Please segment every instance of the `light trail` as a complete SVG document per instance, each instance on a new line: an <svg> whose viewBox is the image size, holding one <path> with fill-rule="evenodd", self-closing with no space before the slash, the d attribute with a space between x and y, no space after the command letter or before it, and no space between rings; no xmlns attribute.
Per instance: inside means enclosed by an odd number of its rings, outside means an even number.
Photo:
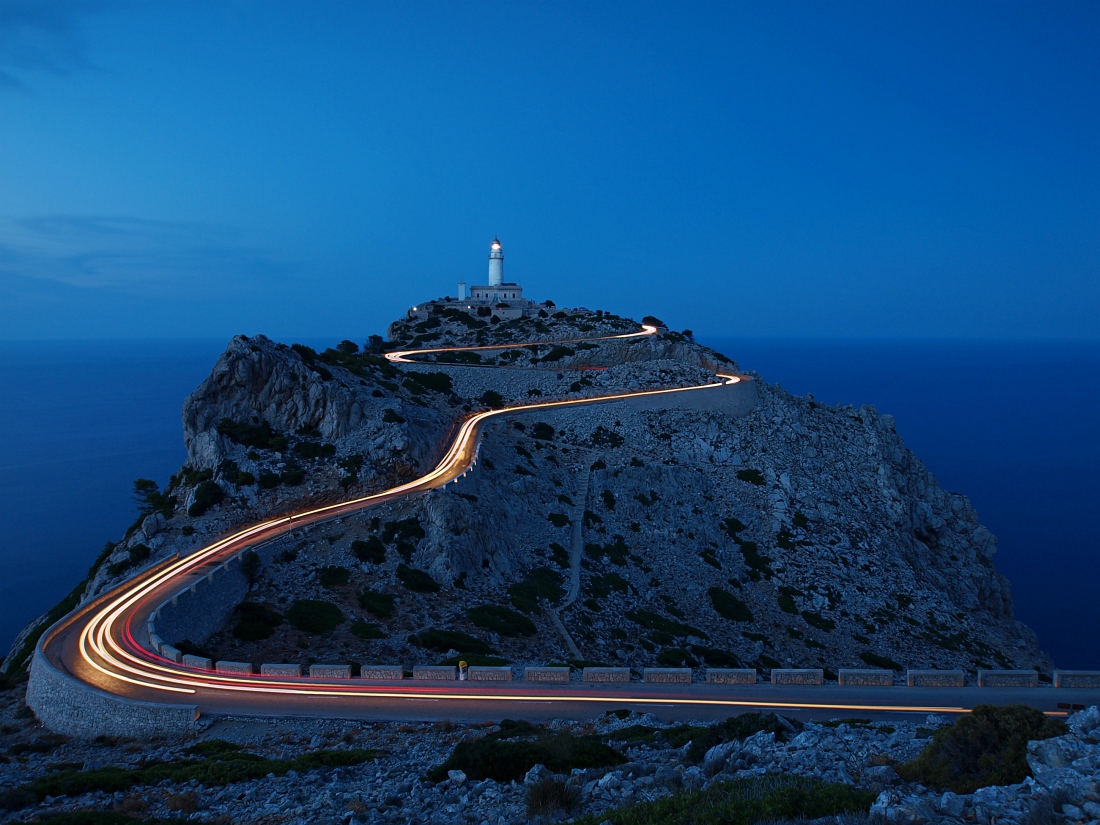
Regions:
<svg viewBox="0 0 1100 825"><path fill-rule="evenodd" d="M127 695L135 688L191 697L202 691L327 699L389 699L499 702L633 704L690 706L759 707L837 711L939 713L966 713L964 707L771 701L764 699L633 694L615 691L548 687L523 690L465 690L427 685L412 687L322 682L314 679L225 674L190 668L145 649L134 637L133 624L140 619L139 629L158 607L218 570L247 548L281 537L297 527L333 519L409 495L442 487L472 467L483 422L498 416L668 394L711 390L740 382L740 376L716 372L716 381L690 386L529 403L475 413L463 419L445 455L432 470L418 478L392 488L344 502L309 509L252 525L182 558L163 562L127 581L64 619L43 639L43 652L67 631L82 622L77 647L81 661L107 680L116 694ZM528 345L514 344L398 351L385 355L393 363L415 363L410 357L448 351L509 349ZM620 335L534 343L545 345L654 336L658 329L646 324L641 331Z"/></svg>

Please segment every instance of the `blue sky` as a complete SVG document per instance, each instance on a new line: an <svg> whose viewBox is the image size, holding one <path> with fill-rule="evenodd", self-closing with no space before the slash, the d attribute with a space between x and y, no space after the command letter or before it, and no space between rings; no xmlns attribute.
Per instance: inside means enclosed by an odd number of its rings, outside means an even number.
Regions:
<svg viewBox="0 0 1100 825"><path fill-rule="evenodd" d="M0 0L0 338L220 337L260 331L277 338L366 338L412 304L484 278L491 237L504 241L507 270L532 296L632 315L657 314L673 326L708 335L1100 338L1100 6L1095 3L617 3L57 2Z"/></svg>

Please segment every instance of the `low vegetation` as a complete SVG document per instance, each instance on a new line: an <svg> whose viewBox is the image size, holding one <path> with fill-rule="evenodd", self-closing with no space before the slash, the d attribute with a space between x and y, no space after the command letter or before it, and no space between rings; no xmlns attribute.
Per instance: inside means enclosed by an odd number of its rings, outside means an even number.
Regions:
<svg viewBox="0 0 1100 825"><path fill-rule="evenodd" d="M375 564L380 564L384 563L385 559L386 548L383 542L376 536L372 536L366 540L354 540L351 545L351 551L358 561Z"/></svg>
<svg viewBox="0 0 1100 825"><path fill-rule="evenodd" d="M617 825L749 825L759 822L818 820L844 813L868 812L876 797L876 793L846 785L826 783L818 779L789 775L771 775L719 782L703 790L672 795L655 801L589 815L575 820L576 825L596 825L607 821Z"/></svg>
<svg viewBox="0 0 1100 825"><path fill-rule="evenodd" d="M425 571L416 568L412 568L404 564L399 564L396 570L396 576L405 587L411 591L429 593L438 592L442 586Z"/></svg>
<svg viewBox="0 0 1100 825"><path fill-rule="evenodd" d="M395 597L391 594L368 590L364 590L359 595L357 599L360 606L376 617L381 618L387 618L393 615L395 607Z"/></svg>
<svg viewBox="0 0 1100 825"><path fill-rule="evenodd" d="M605 744L596 736L579 736L566 732L551 732L542 727L523 721L503 720L500 730L475 739L460 742L448 760L428 773L428 779L438 782L446 778L449 770L461 770L472 780L491 779L500 782L519 780L536 764L543 764L553 773L568 773L575 768L583 769L609 767L623 763L627 760L619 751Z"/></svg>
<svg viewBox="0 0 1100 825"><path fill-rule="evenodd" d="M329 589L349 584L350 572L346 567L331 565L319 568L318 572L318 580L322 587Z"/></svg>
<svg viewBox="0 0 1100 825"><path fill-rule="evenodd" d="M904 779L940 790L948 790L960 794L970 794L980 787L1021 783L1031 773L1026 761L1027 741L1045 739L1063 735L1069 731L1064 722L1047 717L1039 710L1023 705L994 706L978 705L968 714L961 716L952 726L936 730L929 744L915 760L896 766L898 772Z"/></svg>
<svg viewBox="0 0 1100 825"><path fill-rule="evenodd" d="M283 623L283 617L266 605L260 603L244 601L234 609L238 617L238 621L232 632L236 638L246 641L258 641L269 638L274 632L274 628Z"/></svg>
<svg viewBox="0 0 1100 825"><path fill-rule="evenodd" d="M582 798L579 786L569 784L562 776L549 776L537 781L528 788L526 796L526 810L528 818L547 817L559 811L569 813L580 805Z"/></svg>
<svg viewBox="0 0 1100 825"><path fill-rule="evenodd" d="M46 797L71 796L99 791L109 794L125 791L133 787L155 785L163 781L179 784L195 781L209 788L260 778L270 774L280 776L292 771L301 772L362 764L375 758L377 752L369 750L327 750L308 753L291 760L270 759L241 750L239 745L219 740L208 740L185 751L186 758L168 762L148 762L136 768L109 767L85 770L74 767L65 767L0 793L0 809L19 810L36 804Z"/></svg>
<svg viewBox="0 0 1100 825"><path fill-rule="evenodd" d="M317 600L295 600L287 614L287 619L292 626L306 633L317 634L332 632L345 618L337 606L328 602Z"/></svg>
<svg viewBox="0 0 1100 825"><path fill-rule="evenodd" d="M468 634L457 631L433 628L421 633L417 636L410 637L409 641L413 643L419 643L422 647L439 652L457 651L463 654L491 654L495 652L487 643Z"/></svg>
<svg viewBox="0 0 1100 825"><path fill-rule="evenodd" d="M753 614L744 602L728 591L718 587L711 587L708 592L715 610L726 619L736 622L753 622Z"/></svg>
<svg viewBox="0 0 1100 825"><path fill-rule="evenodd" d="M522 581L512 585L507 589L514 607L526 613L531 613L539 610L538 600L544 599L551 603L555 602L561 599L564 593L563 588L563 576L558 572L546 567L539 567L530 571Z"/></svg>
<svg viewBox="0 0 1100 825"><path fill-rule="evenodd" d="M532 636L537 633L537 628L531 620L522 614L506 607L495 605L483 605L469 609L466 613L467 617L474 625L506 637Z"/></svg>

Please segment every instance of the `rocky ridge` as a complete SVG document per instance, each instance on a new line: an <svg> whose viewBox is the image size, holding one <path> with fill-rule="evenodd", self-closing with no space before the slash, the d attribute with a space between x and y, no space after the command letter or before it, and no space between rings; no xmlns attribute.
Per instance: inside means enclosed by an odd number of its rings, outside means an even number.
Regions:
<svg viewBox="0 0 1100 825"><path fill-rule="evenodd" d="M586 660L625 665L745 666L1034 667L1047 674L1051 666L1028 629L1013 619L1008 583L992 566L996 542L963 495L946 492L904 444L893 419L871 408L831 407L789 394L749 374L759 401L745 416L690 409L641 409L609 404L518 414L486 426L477 470L445 490L289 536L248 597L279 620L300 599L332 602L343 618L332 634L308 633L280 620L265 638L243 638L236 618L213 638L188 640L219 658L258 661L399 661L408 666L463 654L489 655L523 666L571 658L546 612L560 602L573 564L580 563L581 597L560 617ZM687 386L712 380L712 370L739 373L737 364L678 333L594 343L554 343L573 338L633 332L638 327L627 319L588 313L491 324L446 316L391 324L391 345L399 348L498 345L502 348L435 364L396 366L347 342L323 353L258 337L233 339L207 379L187 400L182 414L189 461L121 542L109 546L82 594L88 599L139 566L193 547L238 525L313 502L332 501L391 486L433 466L456 422L470 410L540 398L579 398L630 389ZM520 616L498 627L474 621L469 608L486 606ZM370 592L392 601L388 616L369 610ZM430 576L428 589L411 586L401 567Z"/></svg>

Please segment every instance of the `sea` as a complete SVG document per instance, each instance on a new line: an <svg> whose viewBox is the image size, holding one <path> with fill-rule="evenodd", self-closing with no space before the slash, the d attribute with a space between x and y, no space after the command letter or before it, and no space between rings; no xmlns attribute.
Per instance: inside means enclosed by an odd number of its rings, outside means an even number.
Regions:
<svg viewBox="0 0 1100 825"><path fill-rule="evenodd" d="M1100 586L1097 517L1100 512L1100 343L1011 341L789 340L714 336L701 339L767 381L828 404L871 405L896 417L898 432L947 489L967 494L981 519L999 538L996 567L1011 580L1016 616L1029 625L1060 668L1100 668L1100 634L1096 633ZM131 483L141 476L164 484L185 460L181 423L182 402L210 372L225 340L156 341L0 342L0 617L0 656L25 624L57 603L82 579L106 541L118 539L136 516ZM302 341L322 349L336 341Z"/></svg>

